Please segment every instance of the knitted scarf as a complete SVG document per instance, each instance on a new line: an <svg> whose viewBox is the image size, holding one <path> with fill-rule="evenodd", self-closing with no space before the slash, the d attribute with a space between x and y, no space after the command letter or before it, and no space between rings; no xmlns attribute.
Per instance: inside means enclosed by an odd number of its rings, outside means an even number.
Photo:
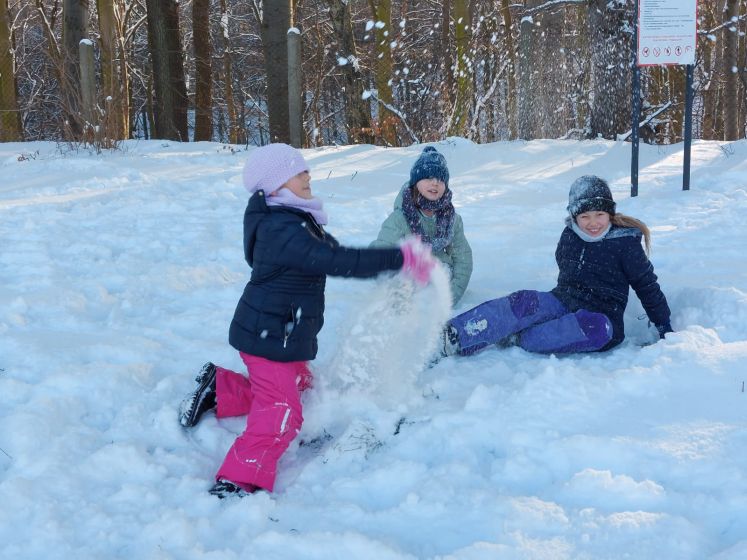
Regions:
<svg viewBox="0 0 747 560"><path fill-rule="evenodd" d="M295 208L311 214L319 225L326 225L328 221L327 213L323 209L323 204L321 200L317 198L306 199L299 197L287 188L280 188L271 195L265 198L268 206L285 206Z"/></svg>
<svg viewBox="0 0 747 560"><path fill-rule="evenodd" d="M452 191L447 187L443 195L439 200L431 201L422 196L413 188L408 186L403 189L402 208L403 212L412 233L420 236L423 243L431 244L433 252L441 252L451 243L453 238L456 213L452 202ZM425 233L421 223L421 215L420 210L434 211L436 218L436 230L435 235L432 239Z"/></svg>

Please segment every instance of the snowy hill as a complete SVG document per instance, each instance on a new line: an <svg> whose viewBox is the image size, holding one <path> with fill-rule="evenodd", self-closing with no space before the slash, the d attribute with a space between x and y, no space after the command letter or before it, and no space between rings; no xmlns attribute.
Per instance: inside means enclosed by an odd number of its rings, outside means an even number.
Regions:
<svg viewBox="0 0 747 560"><path fill-rule="evenodd" d="M454 199L474 252L475 273L457 312L520 288L551 289L557 275L553 252L563 226L569 183L590 172L609 179L620 211L643 220L653 231L653 263L673 312L674 333L659 343L633 293L626 314L627 340L611 353L570 357L532 355L517 348L489 350L470 358L447 358L423 372L406 359L412 347L429 344L425 309L396 318L405 335L386 361L369 359L361 311L373 305L384 281L328 279L326 321L314 370L318 384L306 401L304 431L282 459L276 493L221 501L207 494L214 473L244 420L217 421L211 414L191 433L177 425L176 408L203 362L210 360L241 372L241 360L227 344L228 324L249 272L243 260L241 231L246 195L239 181L245 152L214 143L126 142L120 151L96 156L83 151L61 153L54 143L0 144L0 557L19 559L461 559L747 559L747 225L747 143L695 142L691 191L681 191L682 146L641 146L640 197L629 198L630 145L611 142L532 141L478 145L455 139L437 145L449 162ZM304 150L312 169L312 187L330 215L329 230L344 244L364 246L375 237L422 145L398 149L351 146ZM439 297L434 285L419 295L418 306Z"/></svg>

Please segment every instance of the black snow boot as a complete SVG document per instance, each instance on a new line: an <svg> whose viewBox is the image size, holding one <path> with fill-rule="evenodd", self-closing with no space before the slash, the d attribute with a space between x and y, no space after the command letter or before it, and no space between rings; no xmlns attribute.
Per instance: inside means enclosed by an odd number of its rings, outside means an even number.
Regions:
<svg viewBox="0 0 747 560"><path fill-rule="evenodd" d="M257 491L259 488L250 484L247 489L246 489L230 481L223 479L219 479L208 492L220 499L222 499L233 496L242 497L249 495Z"/></svg>
<svg viewBox="0 0 747 560"><path fill-rule="evenodd" d="M515 333L508 336L496 343L496 346L503 349L520 345L520 333Z"/></svg>
<svg viewBox="0 0 747 560"><path fill-rule="evenodd" d="M216 366L208 361L202 368L195 380L198 384L195 390L184 398L180 406L179 411L179 422L184 427L193 427L198 423L204 413L216 407Z"/></svg>
<svg viewBox="0 0 747 560"><path fill-rule="evenodd" d="M460 353L460 345L457 331L455 327L447 325L442 332L442 341L443 345L441 351L441 356L446 357L456 355Z"/></svg>

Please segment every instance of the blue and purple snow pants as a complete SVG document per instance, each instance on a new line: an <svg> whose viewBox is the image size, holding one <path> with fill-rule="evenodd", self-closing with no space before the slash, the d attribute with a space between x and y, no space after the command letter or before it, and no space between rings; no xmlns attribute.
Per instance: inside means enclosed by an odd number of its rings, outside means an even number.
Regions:
<svg viewBox="0 0 747 560"><path fill-rule="evenodd" d="M451 319L447 325L456 329L459 342L459 355L472 355L487 346L509 342L511 335L517 335L516 344L528 351L542 353L562 353L589 352L602 349L612 338L613 332L611 321L603 314L581 309L571 313L552 293L527 290L522 290L501 298L487 301Z"/></svg>

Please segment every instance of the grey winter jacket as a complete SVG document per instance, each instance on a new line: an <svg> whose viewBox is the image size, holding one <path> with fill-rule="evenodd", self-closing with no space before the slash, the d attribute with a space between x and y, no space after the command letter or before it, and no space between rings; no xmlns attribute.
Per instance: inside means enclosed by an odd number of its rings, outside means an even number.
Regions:
<svg viewBox="0 0 747 560"><path fill-rule="evenodd" d="M450 274L450 284L453 304L456 304L462 297L468 285L472 273L473 265L472 250L465 236L463 222L458 212L455 216L453 240L442 252L433 252L435 256L446 266ZM397 245L399 241L412 233L402 209L402 189L410 187L407 182L400 191L394 203L394 210L382 224L380 231L376 240L371 243L369 247L388 247ZM423 229L427 235L431 236L435 234L436 228L436 216L428 217L421 213L420 218Z"/></svg>

